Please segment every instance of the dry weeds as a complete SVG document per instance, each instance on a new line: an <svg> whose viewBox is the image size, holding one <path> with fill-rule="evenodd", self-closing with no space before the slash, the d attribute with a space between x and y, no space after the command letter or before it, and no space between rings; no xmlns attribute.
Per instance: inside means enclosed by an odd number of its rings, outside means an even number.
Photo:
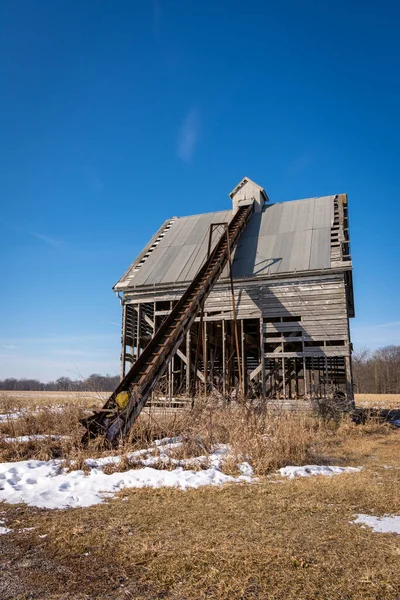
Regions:
<svg viewBox="0 0 400 600"><path fill-rule="evenodd" d="M197 599L379 600L400 598L400 536L378 534L350 523L356 513L382 514L389 513L400 514L400 481L399 430L372 420L363 425L355 425L347 419L326 423L312 415L271 411L257 414L237 405L221 410L211 402L199 404L194 411L158 412L141 416L137 424L135 441L115 451L123 456L122 468L133 468L125 455L129 450L148 446L154 438L182 435L185 443L173 453L176 459L208 454L216 443L226 443L232 446L233 460L224 469L232 469L239 459L250 459L259 477L258 483L187 491L142 489L125 491L113 501L87 509L49 511L1 504L0 517L14 532L0 537L1 564L0 597L5 599L35 597L52 599L81 598L166 598L172 600ZM79 445L81 430L77 423L82 408L69 404L64 411L36 410L35 414L24 413L21 419L0 424L0 435L18 436L36 433L70 435L67 440L42 441L0 446L0 460L53 456L55 446L63 457L74 459L81 467L86 457L111 453L95 446L82 450ZM354 474L289 481L271 475L279 466L312 462L364 466L364 471Z"/></svg>
<svg viewBox="0 0 400 600"><path fill-rule="evenodd" d="M11 594L0 587L1 598L43 597L48 598L167 598L171 600L197 599L378 600L398 600L400 593L398 574L400 566L400 537L389 534L383 535L350 523L358 512L380 515L387 513L400 514L400 460L398 450L399 432L392 430L344 436L337 445L336 452L351 463L365 465L363 472L329 478L314 478L290 481L285 480L279 485L263 477L257 485L199 489L183 492L168 489L123 491L119 499L88 509L61 511L46 511L3 505L1 518L16 532L0 538L3 561L7 566L2 579L8 581ZM34 527L30 532L16 533L25 527Z"/></svg>
<svg viewBox="0 0 400 600"><path fill-rule="evenodd" d="M356 405L359 406L369 408L377 408L400 409L400 394L356 394L355 397Z"/></svg>

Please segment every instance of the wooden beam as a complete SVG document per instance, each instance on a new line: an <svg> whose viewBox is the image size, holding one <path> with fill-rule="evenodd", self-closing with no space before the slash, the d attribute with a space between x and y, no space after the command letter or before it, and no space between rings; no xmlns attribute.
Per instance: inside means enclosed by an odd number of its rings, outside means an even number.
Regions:
<svg viewBox="0 0 400 600"><path fill-rule="evenodd" d="M222 336L222 376L223 382L222 380L223 394L225 397L226 393L226 327L225 320L222 320L222 330L221 328Z"/></svg>
<svg viewBox="0 0 400 600"><path fill-rule="evenodd" d="M191 370L190 365L188 367L188 360L190 364L191 350L191 334L190 330L189 330L186 335L186 355L187 359L186 361L181 358L183 357L180 357L186 365L186 391L187 395L191 395L190 394Z"/></svg>
<svg viewBox="0 0 400 600"><path fill-rule="evenodd" d="M120 379L122 380L125 376L126 349L126 315L127 307L125 303L122 308L122 334L121 339L122 347L121 356L120 363L121 361L120 368Z"/></svg>
<svg viewBox="0 0 400 600"><path fill-rule="evenodd" d="M187 358L179 348L177 351L177 354L186 365L188 364L188 362ZM203 372L202 374L200 370L197 370L197 376L200 380L203 384L204 382L204 377ZM192 371L194 371L194 365L190 365Z"/></svg>
<svg viewBox="0 0 400 600"><path fill-rule="evenodd" d="M264 399L265 401L266 395L266 383L265 360L264 340L263 333L263 319L261 316L260 321L260 342L261 362L261 366L262 370L261 374L262 394L262 399Z"/></svg>

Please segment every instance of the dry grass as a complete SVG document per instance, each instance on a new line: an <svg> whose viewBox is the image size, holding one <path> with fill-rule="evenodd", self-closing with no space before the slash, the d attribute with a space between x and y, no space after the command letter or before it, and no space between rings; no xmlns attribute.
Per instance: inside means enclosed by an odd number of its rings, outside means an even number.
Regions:
<svg viewBox="0 0 400 600"><path fill-rule="evenodd" d="M356 405L359 406L369 408L377 408L400 409L400 394L356 394L355 397Z"/></svg>
<svg viewBox="0 0 400 600"><path fill-rule="evenodd" d="M87 448L83 448L80 443L83 430L78 421L86 412L79 404L71 403L48 407L33 405L32 410L13 404L12 411L21 413L19 419L11 419L0 422L0 460L9 462L17 460L62 458L68 460L72 468L83 468L85 459L114 454L121 455L126 469L141 465L128 459L126 455L135 450L147 447L157 438L181 436L182 446L170 453L172 458L183 459L210 454L217 444L230 444L231 456L225 467L226 473L235 471L236 465L244 460L250 461L257 475L265 475L283 466L294 464L326 463L331 461L332 449L348 436L357 438L368 433L385 433L389 426L370 420L362 426L356 426L347 418L327 423L310 413L304 412L299 413L275 410L255 412L243 406L233 405L223 409L210 397L207 401L198 402L194 410L184 409L177 411L159 410L144 413L139 417L134 430L134 439L111 451L95 442ZM35 435L54 435L57 439L50 438L26 441L4 441L4 437L15 438ZM172 468L166 461L163 468ZM340 463L340 456L334 459Z"/></svg>
<svg viewBox="0 0 400 600"><path fill-rule="evenodd" d="M101 407L110 394L107 392L83 392L23 391L2 391L0 394L0 412L6 412L10 407L14 409L22 408L29 409L35 407L58 405L70 405L79 406L83 408L101 408Z"/></svg>
<svg viewBox="0 0 400 600"><path fill-rule="evenodd" d="M45 511L4 505L0 516L15 533L0 537L3 567L3 579L9 586L0 589L1 598L45 597L50 599L73 598L166 598L172 600L196 599L379 600L397 600L400 596L400 536L378 534L350 523L359 512L381 515L388 513L400 514L400 460L398 450L399 432L392 430L370 431L353 434L349 431L337 443L336 452L353 463L365 465L364 472L328 478L314 478L284 482L278 485L263 477L258 484L194 490L185 492L165 489L124 491L117 500L88 509L61 511ZM25 527L34 527L32 531L17 533Z"/></svg>
<svg viewBox="0 0 400 600"><path fill-rule="evenodd" d="M47 511L20 506L0 505L0 516L14 532L0 537L1 566L0 597L5 600L31 597L51 599L130 598L183 600L190 599L369 600L400 599L400 536L378 534L350 523L356 513L400 514L400 480L399 431L370 419L365 425L355 425L347 419L326 423L312 415L272 411L259 414L235 405L223 410L210 403L198 405L194 411L162 412L141 415L135 430L135 441L114 451L125 456L119 468L133 468L125 454L131 450L148 446L155 438L182 435L184 442L172 455L177 458L188 458L211 452L216 443L231 444L233 458L224 470L233 470L239 460L249 459L260 479L254 485L236 485L187 491L142 489L125 491L112 501L86 509ZM0 435L16 436L38 434L70 435L68 439L9 444L0 443L0 459L45 458L58 455L75 460L78 467L83 465L85 457L111 453L94 445L83 451L79 444L82 428L77 424L83 407L69 402L62 411L39 408L35 400L35 414L25 408L21 419L0 423ZM363 472L335 477L286 481L272 474L280 466L313 462L364 466Z"/></svg>

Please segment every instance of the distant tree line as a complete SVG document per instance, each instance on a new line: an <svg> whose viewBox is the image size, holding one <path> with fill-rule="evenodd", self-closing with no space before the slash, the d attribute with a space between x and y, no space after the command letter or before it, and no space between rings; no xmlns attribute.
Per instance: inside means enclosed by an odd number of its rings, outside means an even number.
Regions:
<svg viewBox="0 0 400 600"><path fill-rule="evenodd" d="M119 376L102 375L98 374L93 374L84 379L73 380L67 377L61 377L54 381L43 383L36 379L29 379L23 378L19 379L13 378L8 378L0 381L0 390L33 391L108 391L112 392L116 387L120 380Z"/></svg>
<svg viewBox="0 0 400 600"><path fill-rule="evenodd" d="M400 346L394 345L390 345L379 349L373 352L368 349L359 350L353 353L353 375L354 379L355 393L396 394L400 394Z"/></svg>
<svg viewBox="0 0 400 600"><path fill-rule="evenodd" d="M366 349L357 350L353 354L353 372L355 393L400 394L400 346L392 345L373 351ZM0 390L39 391L113 391L119 383L119 376L93 374L85 379L73 380L67 377L61 377L54 381L43 383L35 379L24 379L8 378L0 381Z"/></svg>

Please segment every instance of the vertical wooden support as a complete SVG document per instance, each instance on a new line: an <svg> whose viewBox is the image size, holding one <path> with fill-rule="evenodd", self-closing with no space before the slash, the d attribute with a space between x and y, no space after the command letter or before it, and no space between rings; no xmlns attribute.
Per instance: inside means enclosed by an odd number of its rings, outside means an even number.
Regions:
<svg viewBox="0 0 400 600"><path fill-rule="evenodd" d="M326 355L325 354L324 363L325 370L324 383L324 396L326 400L327 394L328 374L328 360Z"/></svg>
<svg viewBox="0 0 400 600"><path fill-rule="evenodd" d="M186 357L187 361L186 366L186 393L189 397L191 388L190 389L191 381L191 334L190 330L189 330L186 335Z"/></svg>
<svg viewBox="0 0 400 600"><path fill-rule="evenodd" d="M303 352L303 373L304 391L304 396L305 400L308 396L307 379L307 378L306 359Z"/></svg>
<svg viewBox="0 0 400 600"><path fill-rule="evenodd" d="M126 351L126 316L127 308L126 304L122 304L122 323L121 342L122 348L121 352L120 377L121 381L125 376Z"/></svg>
<svg viewBox="0 0 400 600"><path fill-rule="evenodd" d="M171 359L171 395L172 399L174 397L175 389L175 354Z"/></svg>
<svg viewBox="0 0 400 600"><path fill-rule="evenodd" d="M315 388L314 369L314 359L315 358L311 357L311 361L310 380L310 394L311 398L314 398L315 396Z"/></svg>
<svg viewBox="0 0 400 600"><path fill-rule="evenodd" d="M141 306L140 302L137 306L137 329L136 350L136 358L139 358L140 354L140 346L141 326Z"/></svg>
<svg viewBox="0 0 400 600"><path fill-rule="evenodd" d="M167 384L168 390L168 398L170 404L172 400L172 376L173 368L172 359L171 359L168 364L168 370L167 368L168 378Z"/></svg>
<svg viewBox="0 0 400 600"><path fill-rule="evenodd" d="M204 394L205 398L207 396L208 374L208 367L207 344L207 340L208 342L207 333L207 322L208 321L204 320L203 331L203 354L204 376Z"/></svg>
<svg viewBox="0 0 400 600"><path fill-rule="evenodd" d="M261 368L261 383L262 399L265 400L266 398L266 376L265 361L264 340L264 336L263 319L261 315L260 320L260 358L262 367Z"/></svg>
<svg viewBox="0 0 400 600"><path fill-rule="evenodd" d="M225 398L226 392L226 326L224 318L222 321L222 382L223 394Z"/></svg>
<svg viewBox="0 0 400 600"><path fill-rule="evenodd" d="M286 382L285 363L285 357L282 357L282 386L283 398L285 401L286 397Z"/></svg>
<svg viewBox="0 0 400 600"><path fill-rule="evenodd" d="M351 360L349 356L344 357L345 363L346 385L347 400L353 405L354 405L354 399L353 390L352 379Z"/></svg>
<svg viewBox="0 0 400 600"><path fill-rule="evenodd" d="M238 331L236 313L236 307L235 302L233 281L232 266L228 226L226 226L226 232L227 244L229 267L230 283L232 302L232 308L234 329L234 333L236 345L236 349L238 365L239 391L240 389L244 394L244 387L242 384L242 380L240 360L240 356L238 335ZM243 355L241 359L244 359Z"/></svg>
<svg viewBox="0 0 400 600"><path fill-rule="evenodd" d="M241 345L241 365L237 365L239 369L241 366L242 391L244 397L247 392L246 362L245 347L244 319L241 319L240 322Z"/></svg>

